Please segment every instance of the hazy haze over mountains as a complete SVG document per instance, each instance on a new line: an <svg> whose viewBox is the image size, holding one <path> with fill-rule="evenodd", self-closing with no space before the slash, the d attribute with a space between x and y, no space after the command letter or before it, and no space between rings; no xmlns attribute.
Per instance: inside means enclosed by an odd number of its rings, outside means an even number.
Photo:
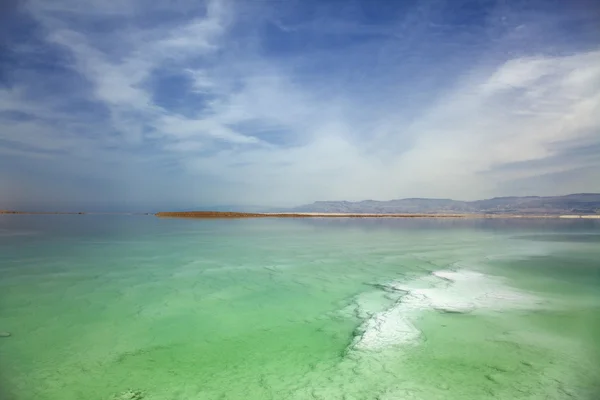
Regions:
<svg viewBox="0 0 600 400"><path fill-rule="evenodd" d="M320 201L294 208L288 211L303 212L346 213L476 213L517 214L595 214L600 213L600 193L582 193L562 196L541 197L537 196L515 197L499 197L488 199L472 201L460 201L448 199L413 198L384 201L367 200L358 202L340 201Z"/></svg>

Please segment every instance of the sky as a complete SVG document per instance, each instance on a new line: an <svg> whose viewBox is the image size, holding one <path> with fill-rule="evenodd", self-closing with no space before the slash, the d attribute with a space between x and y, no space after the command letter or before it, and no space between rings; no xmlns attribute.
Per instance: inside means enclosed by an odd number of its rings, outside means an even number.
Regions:
<svg viewBox="0 0 600 400"><path fill-rule="evenodd" d="M468 200L511 195L554 195L583 192L600 192L600 2L592 0L328 0L169 0L154 2L142 0L5 0L0 3L0 209L143 211L186 209L216 205L294 206L320 200L384 200L411 197L430 197Z"/></svg>

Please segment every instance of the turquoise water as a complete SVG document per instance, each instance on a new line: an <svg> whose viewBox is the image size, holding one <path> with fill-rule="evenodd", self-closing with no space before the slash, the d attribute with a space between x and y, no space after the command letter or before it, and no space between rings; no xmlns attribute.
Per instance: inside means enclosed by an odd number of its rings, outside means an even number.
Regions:
<svg viewBox="0 0 600 400"><path fill-rule="evenodd" d="M158 219L151 216L37 215L0 216L0 332L10 332L11 337L0 337L0 398L13 400L212 399L598 399L600 391L600 221L570 220L303 219L215 220Z"/></svg>

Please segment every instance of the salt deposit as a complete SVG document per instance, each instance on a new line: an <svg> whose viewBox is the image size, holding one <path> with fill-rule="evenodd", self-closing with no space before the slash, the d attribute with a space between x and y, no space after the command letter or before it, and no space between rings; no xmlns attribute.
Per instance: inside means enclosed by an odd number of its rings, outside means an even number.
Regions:
<svg viewBox="0 0 600 400"><path fill-rule="evenodd" d="M398 301L386 310L375 313L361 325L350 348L360 350L377 350L393 345L417 343L421 337L421 333L413 323L424 312L433 310L454 313L487 312L521 309L531 309L539 307L541 303L539 299L532 295L507 286L499 279L481 273L468 270L441 270L424 277L404 283L394 282L387 286L401 294Z"/></svg>

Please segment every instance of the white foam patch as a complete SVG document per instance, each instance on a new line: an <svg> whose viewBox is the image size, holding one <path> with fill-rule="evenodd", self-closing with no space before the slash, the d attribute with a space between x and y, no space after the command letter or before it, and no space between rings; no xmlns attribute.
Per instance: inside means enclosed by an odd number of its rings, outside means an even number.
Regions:
<svg viewBox="0 0 600 400"><path fill-rule="evenodd" d="M458 313L499 311L513 309L532 309L539 308L541 302L537 297L509 287L503 283L501 279L492 277L481 273L467 270L451 271L444 270L437 271L426 277L405 283L393 283L388 286L404 294L391 308L374 314L359 327L359 332L350 348L361 350L376 350L393 345L417 343L421 338L421 333L413 323L424 311L433 310Z"/></svg>

